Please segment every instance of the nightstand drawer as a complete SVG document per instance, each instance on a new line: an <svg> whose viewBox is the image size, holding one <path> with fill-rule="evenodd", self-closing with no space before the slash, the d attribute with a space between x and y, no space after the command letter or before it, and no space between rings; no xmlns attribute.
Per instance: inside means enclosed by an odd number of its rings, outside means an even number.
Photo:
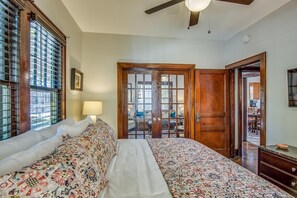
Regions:
<svg viewBox="0 0 297 198"><path fill-rule="evenodd" d="M297 176L297 164L288 160L284 158L273 155L264 151L261 151L261 161L271 165L281 170L293 175Z"/></svg>
<svg viewBox="0 0 297 198"><path fill-rule="evenodd" d="M260 173L265 175L268 176L274 180L277 181L285 186L290 189L296 192L297 194L297 177L290 175L277 168L265 163L266 162L261 162L259 169Z"/></svg>

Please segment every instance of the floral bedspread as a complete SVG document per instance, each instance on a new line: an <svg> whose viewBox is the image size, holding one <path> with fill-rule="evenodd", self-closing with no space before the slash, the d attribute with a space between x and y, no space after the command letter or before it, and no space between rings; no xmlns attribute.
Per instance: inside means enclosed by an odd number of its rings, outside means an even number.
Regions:
<svg viewBox="0 0 297 198"><path fill-rule="evenodd" d="M51 154L38 161L31 166L25 167L18 171L0 177L0 197L74 197L97 197L106 184L105 174L112 158L116 153L116 147L117 141L112 130L107 124L102 121L98 121L97 123L89 126L83 134L77 137L68 139Z"/></svg>
<svg viewBox="0 0 297 198"><path fill-rule="evenodd" d="M228 198L252 198L261 197L286 198L291 196L277 187L226 158L205 146L195 141L187 139L147 139L149 144L171 193L173 197L205 197Z"/></svg>

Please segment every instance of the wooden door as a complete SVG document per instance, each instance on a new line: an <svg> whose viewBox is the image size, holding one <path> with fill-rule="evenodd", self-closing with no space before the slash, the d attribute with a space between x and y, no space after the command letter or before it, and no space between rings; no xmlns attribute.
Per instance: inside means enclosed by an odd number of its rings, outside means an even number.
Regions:
<svg viewBox="0 0 297 198"><path fill-rule="evenodd" d="M186 71L159 70L145 69L139 70L131 69L122 71L123 77L123 87L121 100L123 103L123 133L122 137L130 139L143 139L148 137L155 138L166 138L189 137L190 123L190 105L190 89L191 91L189 72L185 70Z"/></svg>
<svg viewBox="0 0 297 198"><path fill-rule="evenodd" d="M190 121L189 100L189 76L188 72L184 71L163 71L158 71L158 79L157 83L158 85L158 99L157 109L159 110L158 121L160 122L156 123L159 125L157 133L157 137L162 138L176 138L189 137L189 119Z"/></svg>
<svg viewBox="0 0 297 198"><path fill-rule="evenodd" d="M142 70L138 71L132 70L125 70L123 73L123 82L124 86L122 98L124 110L123 111L123 130L124 138L135 139L144 139L148 137L154 137L157 135L151 132L156 130L153 119L155 120L156 115L158 115L154 104L157 104L158 99L157 92L157 86L156 81L157 75L154 71L148 70Z"/></svg>
<svg viewBox="0 0 297 198"><path fill-rule="evenodd" d="M228 73L224 70L196 70L195 73L195 139L205 145L213 149L226 157L230 157L229 122L229 100L228 77Z"/></svg>

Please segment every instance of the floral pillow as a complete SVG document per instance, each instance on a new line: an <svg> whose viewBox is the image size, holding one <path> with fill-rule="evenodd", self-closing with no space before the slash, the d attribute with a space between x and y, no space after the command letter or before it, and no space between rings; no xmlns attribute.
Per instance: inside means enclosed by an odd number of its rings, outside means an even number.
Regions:
<svg viewBox="0 0 297 198"><path fill-rule="evenodd" d="M101 132L103 136L107 138L104 140L109 142L104 142L109 144L109 146L116 150L117 150L118 142L116 135L114 131L111 126L102 120L101 119L97 119L96 123L94 124L96 129L97 126L97 130L100 134Z"/></svg>
<svg viewBox="0 0 297 198"><path fill-rule="evenodd" d="M107 124L102 121L98 121L97 123L90 125L83 134L77 137L68 139L51 154L38 161L32 165L21 169L20 171L14 172L0 177L0 191L4 197L16 196L25 197L23 196L34 197L97 197L106 184L105 174L107 171L110 161L116 153L116 144L117 142L112 130Z"/></svg>

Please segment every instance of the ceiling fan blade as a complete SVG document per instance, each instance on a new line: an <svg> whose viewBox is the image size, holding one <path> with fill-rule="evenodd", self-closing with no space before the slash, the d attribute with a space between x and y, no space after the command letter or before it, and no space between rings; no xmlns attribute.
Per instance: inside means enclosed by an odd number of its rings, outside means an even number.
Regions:
<svg viewBox="0 0 297 198"><path fill-rule="evenodd" d="M246 5L251 5L249 4L253 3L254 0L218 0L221 1L233 3L241 4Z"/></svg>
<svg viewBox="0 0 297 198"><path fill-rule="evenodd" d="M198 24L200 12L191 12L189 26L190 27L195 25Z"/></svg>
<svg viewBox="0 0 297 198"><path fill-rule="evenodd" d="M166 8L182 2L185 0L172 0L167 2L152 8L145 11L146 14L151 14Z"/></svg>

